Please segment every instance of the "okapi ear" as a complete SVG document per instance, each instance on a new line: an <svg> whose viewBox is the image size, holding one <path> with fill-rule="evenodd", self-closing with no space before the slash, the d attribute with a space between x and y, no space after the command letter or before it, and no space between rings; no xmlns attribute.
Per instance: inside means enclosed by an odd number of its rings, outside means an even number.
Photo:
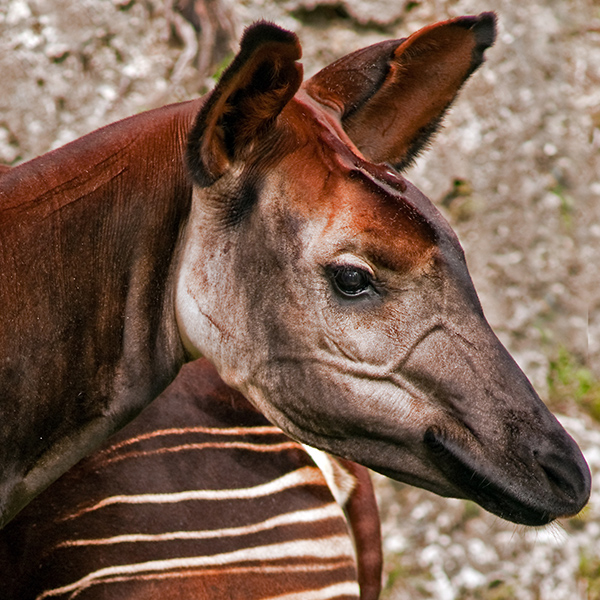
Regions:
<svg viewBox="0 0 600 600"><path fill-rule="evenodd" d="M239 52L231 64L226 70L199 113L189 138L187 152L188 165L197 183L204 186L210 185L225 173L235 159L272 126L279 113L294 95L302 82L302 65L296 62L301 56L301 48L296 35L267 22L261 21L248 28L242 38Z"/></svg>
<svg viewBox="0 0 600 600"><path fill-rule="evenodd" d="M387 162L401 169L408 166L439 126L444 114L457 95L463 84L484 60L484 51L493 44L496 36L496 16L492 13L483 13L478 16L460 17L423 28L406 39L384 42L345 56L322 70L305 83L304 88L310 96L338 112L343 127L353 142L368 160L378 163Z"/></svg>

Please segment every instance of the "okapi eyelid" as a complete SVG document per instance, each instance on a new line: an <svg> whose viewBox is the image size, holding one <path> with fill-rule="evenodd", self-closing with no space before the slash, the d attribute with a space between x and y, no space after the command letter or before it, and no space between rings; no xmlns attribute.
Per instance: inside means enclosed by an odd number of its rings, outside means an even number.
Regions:
<svg viewBox="0 0 600 600"><path fill-rule="evenodd" d="M328 266L330 268L350 268L367 272L372 279L377 279L374 267L366 260L353 254L341 254L334 259Z"/></svg>

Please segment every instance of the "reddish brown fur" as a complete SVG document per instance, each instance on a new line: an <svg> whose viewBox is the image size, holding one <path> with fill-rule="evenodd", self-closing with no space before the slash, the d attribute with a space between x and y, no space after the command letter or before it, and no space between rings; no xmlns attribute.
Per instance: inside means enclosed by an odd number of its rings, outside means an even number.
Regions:
<svg viewBox="0 0 600 600"><path fill-rule="evenodd" d="M302 80L302 66L296 62L301 56L301 48L297 37L292 33L273 29L267 24L259 23L252 29L247 31L243 48L230 67L224 74L216 90L210 96L197 122L203 124L201 133L196 125L197 146L192 142L191 154L199 152L208 159L200 176L204 182L213 182L222 175L235 159L243 158L232 152L230 137L235 135L236 147L241 148L252 146L251 142L266 130L286 104L295 94ZM255 87L270 88L266 93L256 93ZM235 92L236 104L231 102ZM211 115L204 121L202 115Z"/></svg>
<svg viewBox="0 0 600 600"><path fill-rule="evenodd" d="M344 57L323 70L304 85L310 95L331 106L341 115L346 132L371 163L389 162L402 168L411 162L438 125L441 117L456 96L462 85L483 59L483 51L493 40L493 15L485 13L477 17L459 18L445 22L443 29L436 24L423 28L406 39L395 43L385 42ZM347 85L348 78L359 83L354 88ZM372 96L364 96L369 87L376 90ZM373 82L386 77L379 87L373 87ZM357 62L363 70L363 80ZM346 95L349 88L352 95ZM475 28L480 30L474 35Z"/></svg>
<svg viewBox="0 0 600 600"><path fill-rule="evenodd" d="M356 477L356 487L346 507L346 511L352 529L358 557L358 575L361 591L361 600L378 600L381 590L381 576L383 557L381 526L372 483L368 470L350 461L342 460L342 465Z"/></svg>
<svg viewBox="0 0 600 600"><path fill-rule="evenodd" d="M91 449L153 399L175 375L184 358L172 318L172 295L165 287L172 274L180 228L185 222L191 199L191 184L184 170L183 158L187 133L201 103L197 101L159 109L107 127L30 162L10 169L0 179L0 301L2 305L0 375L3 413L14 415L0 423L0 463L19 465L18 470L5 469L0 487L0 509L4 513L5 487L21 481L44 454L49 451L44 469L31 476L37 481L50 481L81 457L78 438L84 425L91 428L86 448ZM19 502L30 500L28 489L16 492ZM62 450L53 445L68 443Z"/></svg>
<svg viewBox="0 0 600 600"><path fill-rule="evenodd" d="M297 191L292 184L286 191L289 196L291 208L308 221L323 220L327 222L322 233L324 242L329 239L354 238L357 246L378 265L407 273L425 269L434 255L436 239L435 232L426 215L403 194L410 184L383 166L377 167L367 162L358 155L350 153L330 131L328 122L307 119L305 114L313 108L301 102L290 102L281 114L285 124L284 135L288 138L287 143L297 148L280 162L279 169L285 174L284 179L290 182L302 181L306 187ZM312 139L320 139L320 145L309 144Z"/></svg>

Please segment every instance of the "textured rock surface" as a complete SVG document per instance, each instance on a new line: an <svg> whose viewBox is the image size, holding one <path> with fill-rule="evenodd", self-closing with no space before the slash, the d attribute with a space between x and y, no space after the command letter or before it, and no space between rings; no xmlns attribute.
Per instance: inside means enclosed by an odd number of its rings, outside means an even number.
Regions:
<svg viewBox="0 0 600 600"><path fill-rule="evenodd" d="M488 318L544 397L548 397L547 377L560 350L578 367L600 374L600 55L600 6L593 0L557 2L553 0L485 2L478 0L391 2L387 0L208 0L196 3L202 8L201 35L165 0L0 0L0 162L19 163L112 121L152 107L198 95L212 85L211 74L226 60L244 26L258 18L267 18L296 31L303 41L305 70L308 75L344 53L379 40L403 36L428 23L453 16L495 9L500 17L500 36L482 69L472 78L430 151L421 158L408 176L443 209L459 234ZM459 501L446 501L413 489L381 481L380 490L385 519L388 583L387 598L494 598L553 599L599 598L584 565L600 565L600 510L597 497L583 518L556 529L530 532L508 526ZM568 398L558 406L572 417L569 423L596 471L600 469L598 427Z"/></svg>

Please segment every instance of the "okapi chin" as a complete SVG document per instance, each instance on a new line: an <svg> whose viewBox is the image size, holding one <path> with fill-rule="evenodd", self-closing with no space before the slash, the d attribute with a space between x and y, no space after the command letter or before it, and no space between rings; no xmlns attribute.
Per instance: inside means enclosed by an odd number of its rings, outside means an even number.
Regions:
<svg viewBox="0 0 600 600"><path fill-rule="evenodd" d="M550 413L485 321L458 239L433 204L400 174L429 140L464 83L479 66L496 35L494 14L487 13L431 24L405 39L386 41L345 56L303 83L299 41L294 34L263 21L246 30L238 55L207 98L147 112L102 129L53 152L8 171L0 179L0 303L1 512L4 523L55 478L126 423L165 388L186 360L202 355L211 360L226 383L240 391L272 421L296 439L439 494L473 499L494 513L518 523L539 525L580 512L590 493L590 473L579 448Z"/></svg>

